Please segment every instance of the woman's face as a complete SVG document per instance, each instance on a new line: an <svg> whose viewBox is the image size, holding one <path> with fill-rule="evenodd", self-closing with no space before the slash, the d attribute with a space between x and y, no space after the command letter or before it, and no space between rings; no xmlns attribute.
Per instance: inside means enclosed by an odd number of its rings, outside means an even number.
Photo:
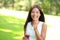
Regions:
<svg viewBox="0 0 60 40"><path fill-rule="evenodd" d="M41 16L39 9L37 8L33 8L31 13L31 17L33 21L39 20L40 14Z"/></svg>

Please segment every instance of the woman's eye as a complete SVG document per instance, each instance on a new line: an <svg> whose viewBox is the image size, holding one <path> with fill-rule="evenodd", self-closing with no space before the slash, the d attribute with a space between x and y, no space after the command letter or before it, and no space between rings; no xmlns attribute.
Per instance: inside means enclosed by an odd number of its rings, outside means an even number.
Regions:
<svg viewBox="0 0 60 40"><path fill-rule="evenodd" d="M37 11L36 13L38 14L40 12Z"/></svg>
<svg viewBox="0 0 60 40"><path fill-rule="evenodd" d="M40 12L38 11L33 11L30 13L34 14L34 13L38 14Z"/></svg>
<svg viewBox="0 0 60 40"><path fill-rule="evenodd" d="M32 13L35 13L33 10Z"/></svg>
<svg viewBox="0 0 60 40"><path fill-rule="evenodd" d="M35 12L38 13L40 12Z"/></svg>

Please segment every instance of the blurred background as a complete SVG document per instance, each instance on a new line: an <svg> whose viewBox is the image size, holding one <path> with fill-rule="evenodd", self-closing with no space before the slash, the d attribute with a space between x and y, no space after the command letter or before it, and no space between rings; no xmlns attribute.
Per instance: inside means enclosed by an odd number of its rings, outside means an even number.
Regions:
<svg viewBox="0 0 60 40"><path fill-rule="evenodd" d="M24 26L26 19L28 15L29 10L32 5L37 4L41 7L43 12L44 12L45 16L45 20L46 20L47 27L46 40L60 40L60 0L0 0L0 40L22 40L23 35L24 37L24 33L23 29L24 31Z"/></svg>

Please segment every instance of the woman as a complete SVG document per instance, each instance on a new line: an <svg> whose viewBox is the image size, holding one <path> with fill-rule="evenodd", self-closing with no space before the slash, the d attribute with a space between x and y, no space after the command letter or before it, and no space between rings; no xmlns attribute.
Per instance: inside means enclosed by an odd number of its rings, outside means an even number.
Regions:
<svg viewBox="0 0 60 40"><path fill-rule="evenodd" d="M27 18L26 22L24 26L24 35L23 40L45 40L46 35L47 25L45 23L44 15L41 9L38 5L35 5L31 7Z"/></svg>

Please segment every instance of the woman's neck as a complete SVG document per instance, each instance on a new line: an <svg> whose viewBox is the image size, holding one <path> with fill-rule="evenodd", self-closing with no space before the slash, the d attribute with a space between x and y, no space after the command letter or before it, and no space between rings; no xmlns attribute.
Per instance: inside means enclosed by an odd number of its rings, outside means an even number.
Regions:
<svg viewBox="0 0 60 40"><path fill-rule="evenodd" d="M39 23L39 20L34 21L33 19L32 24L38 23L37 24Z"/></svg>

